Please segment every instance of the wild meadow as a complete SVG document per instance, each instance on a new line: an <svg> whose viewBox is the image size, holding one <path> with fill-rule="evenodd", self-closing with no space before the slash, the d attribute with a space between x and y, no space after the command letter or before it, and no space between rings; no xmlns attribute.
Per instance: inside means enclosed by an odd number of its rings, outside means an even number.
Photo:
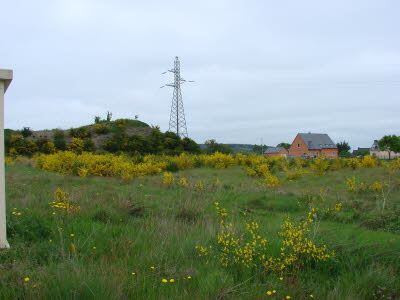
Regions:
<svg viewBox="0 0 400 300"><path fill-rule="evenodd" d="M400 160L380 161L372 157L330 160L320 159L310 160L275 158L239 154L235 156L218 153L211 155L184 154L177 156L150 155L134 157L61 151L54 154L38 155L32 158L16 157L6 159L7 229L11 249L0 249L0 299L400 299Z"/></svg>

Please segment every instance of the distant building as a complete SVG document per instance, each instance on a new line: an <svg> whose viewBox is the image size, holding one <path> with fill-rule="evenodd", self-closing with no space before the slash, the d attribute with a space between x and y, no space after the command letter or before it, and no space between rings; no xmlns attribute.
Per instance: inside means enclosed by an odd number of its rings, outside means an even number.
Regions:
<svg viewBox="0 0 400 300"><path fill-rule="evenodd" d="M338 157L338 150L336 144L332 140L327 134L311 133L298 133L296 137L292 143L289 152L289 156L295 157L314 158L320 157L320 156L333 159Z"/></svg>
<svg viewBox="0 0 400 300"><path fill-rule="evenodd" d="M287 157L289 153L285 148L281 147L268 147L264 153L264 155L269 157L274 156L280 156Z"/></svg>
<svg viewBox="0 0 400 300"><path fill-rule="evenodd" d="M361 148L359 146L357 150L353 150L352 155L353 157L362 156L360 155L365 155L365 153L369 153L370 152L370 148Z"/></svg>
<svg viewBox="0 0 400 300"><path fill-rule="evenodd" d="M370 153L373 157L374 156L379 159L391 159L400 158L400 153L396 153L392 151L390 151L390 158L389 155L389 151L384 150L380 150L379 143L378 145L378 140L374 140L374 142L370 149Z"/></svg>

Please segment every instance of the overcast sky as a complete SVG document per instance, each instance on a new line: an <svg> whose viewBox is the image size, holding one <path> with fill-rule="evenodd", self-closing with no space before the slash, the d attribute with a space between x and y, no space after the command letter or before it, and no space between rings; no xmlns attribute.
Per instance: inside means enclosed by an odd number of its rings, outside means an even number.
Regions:
<svg viewBox="0 0 400 300"><path fill-rule="evenodd" d="M164 132L168 129L172 89L159 87L173 80L171 73L160 75L163 71L173 67L174 56L180 56L182 76L197 82L181 86L189 136L199 143L212 138L224 143L260 143L261 137L266 145L292 141L298 132L328 133L335 142L346 140L353 147L370 147L373 141L387 134L400 134L400 1L347 1L238 1L232 0L172 1L153 1L51 0L23 1L2 1L0 13L0 68L14 69L14 80L6 94L5 113L5 127L16 129L28 126L33 129L68 128L92 123L95 115L105 116L107 111L112 111L114 118L133 118L138 114L140 120L152 125L159 125Z"/></svg>

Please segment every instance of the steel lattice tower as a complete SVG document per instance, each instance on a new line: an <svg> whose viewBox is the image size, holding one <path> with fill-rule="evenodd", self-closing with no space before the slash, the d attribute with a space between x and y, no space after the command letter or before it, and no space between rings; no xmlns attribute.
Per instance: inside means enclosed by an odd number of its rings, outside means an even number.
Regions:
<svg viewBox="0 0 400 300"><path fill-rule="evenodd" d="M164 85L169 86L174 88L171 107L170 116L169 127L169 131L174 132L179 136L183 138L188 136L185 116L183 103L182 99L181 88L181 84L188 82L195 82L193 81L187 81L180 76L180 62L178 57L175 57L174 65L173 69L168 70L168 72L172 72L174 75L174 83ZM168 73L165 72L161 74ZM163 88L164 86L160 87Z"/></svg>

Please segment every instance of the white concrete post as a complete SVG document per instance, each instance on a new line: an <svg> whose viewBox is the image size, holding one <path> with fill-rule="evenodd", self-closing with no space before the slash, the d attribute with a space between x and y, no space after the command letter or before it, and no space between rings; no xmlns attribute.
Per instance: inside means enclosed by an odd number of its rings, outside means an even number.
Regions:
<svg viewBox="0 0 400 300"><path fill-rule="evenodd" d="M12 80L13 74L12 70L8 70L0 69L0 248L9 248L6 236L6 213L5 190L5 172L4 167L5 163L4 142L4 95L9 85Z"/></svg>

